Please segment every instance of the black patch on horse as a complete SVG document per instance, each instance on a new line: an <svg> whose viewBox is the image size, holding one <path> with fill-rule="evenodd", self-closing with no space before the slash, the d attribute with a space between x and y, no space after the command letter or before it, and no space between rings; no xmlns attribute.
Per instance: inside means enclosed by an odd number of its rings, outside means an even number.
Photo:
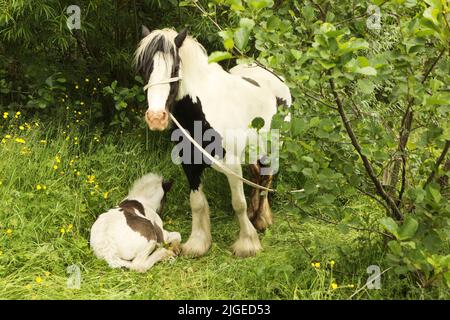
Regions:
<svg viewBox="0 0 450 320"><path fill-rule="evenodd" d="M276 103L277 107L287 107L287 102L284 98L276 97Z"/></svg>
<svg viewBox="0 0 450 320"><path fill-rule="evenodd" d="M225 151L222 147L222 138L217 131L215 131L206 119L202 109L201 103L198 98L195 104L189 96L186 96L175 103L172 113L183 128L187 130L192 137L194 137L194 123L197 121L201 122L201 133L202 141L197 141L204 149L208 146L214 145L211 155L216 156L216 150L220 150L217 154L221 160L225 155ZM191 190L198 190L201 181L201 177L203 170L211 165L210 161L204 158L203 154L182 135L179 140L173 142L176 144L182 142L189 142L191 154L189 161L182 162L182 166L188 180ZM205 131L210 129L214 130L213 133L211 141L206 141L203 139ZM195 163L194 159L201 159L201 163ZM183 152L181 149L179 156L183 159ZM172 131L172 132L178 128L174 127Z"/></svg>
<svg viewBox="0 0 450 320"><path fill-rule="evenodd" d="M252 79L247 77L242 77L243 80L245 80L250 83L258 87L260 87L259 83Z"/></svg>
<svg viewBox="0 0 450 320"><path fill-rule="evenodd" d="M144 237L149 241L154 240L158 243L162 243L164 240L163 233L159 226L155 225L149 220L137 214L136 210L141 214L145 216L145 211L143 205L139 201L126 199L119 204L120 209L124 214L127 223L130 228Z"/></svg>

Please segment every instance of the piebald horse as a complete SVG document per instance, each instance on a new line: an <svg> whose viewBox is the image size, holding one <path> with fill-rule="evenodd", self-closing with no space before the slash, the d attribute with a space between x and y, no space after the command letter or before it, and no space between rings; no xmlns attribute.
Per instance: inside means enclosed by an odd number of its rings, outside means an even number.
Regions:
<svg viewBox="0 0 450 320"><path fill-rule="evenodd" d="M279 105L290 106L291 96L288 87L274 74L262 68L251 65L238 65L227 72L218 63L208 63L208 56L204 47L184 30L179 33L172 29L155 30L150 32L144 25L142 29L143 36L135 53L135 62L138 72L142 73L146 82L148 108L145 114L145 119L150 129L160 131L168 129L170 121L169 112L192 136L194 132L194 123L201 123L202 134L210 129L219 137L218 142L222 149L221 155L210 152L237 176L242 177L241 156L244 152L246 137L241 133L249 130L249 126L256 117L264 119L264 126L260 131L269 131L271 120ZM242 257L252 256L262 249L257 232L263 230L272 224L272 213L268 202L267 193L254 188L249 208L247 208L242 179L223 171L227 176L231 191L232 206L237 216L240 227L239 236L232 248L235 255ZM183 254L190 256L202 256L209 250L211 242L209 206L202 188L201 177L204 169L211 166L220 172L218 167L204 160L199 163L190 161L181 162L190 187L190 204L192 212L192 231L188 240L182 247ZM272 179L271 175L261 175L261 160L250 165L253 182L269 187ZM228 137L236 131L235 139L222 139L226 133ZM192 146L193 159L200 151ZM207 145L202 141L202 147Z"/></svg>

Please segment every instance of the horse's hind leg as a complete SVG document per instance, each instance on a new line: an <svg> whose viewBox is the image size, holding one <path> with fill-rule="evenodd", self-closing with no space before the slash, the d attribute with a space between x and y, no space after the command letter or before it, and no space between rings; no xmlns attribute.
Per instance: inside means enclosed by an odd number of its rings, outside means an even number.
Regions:
<svg viewBox="0 0 450 320"><path fill-rule="evenodd" d="M268 198L268 192L264 190L258 190L258 192L252 192L252 196L251 203L255 203L258 205L253 208L254 212L253 218L251 220L256 229L261 232L273 224L273 217ZM259 161L258 162L258 181L261 186L268 188L272 186L273 175L271 173L270 167L266 166ZM259 197L256 199L252 198L254 197Z"/></svg>
<svg viewBox="0 0 450 320"><path fill-rule="evenodd" d="M257 209L258 211L259 206L260 194L261 190L256 188L252 188L251 193L249 205L247 211L248 218L252 221L254 219ZM251 177L251 181L257 184L260 184L260 168L258 163L256 164L250 164L249 169Z"/></svg>

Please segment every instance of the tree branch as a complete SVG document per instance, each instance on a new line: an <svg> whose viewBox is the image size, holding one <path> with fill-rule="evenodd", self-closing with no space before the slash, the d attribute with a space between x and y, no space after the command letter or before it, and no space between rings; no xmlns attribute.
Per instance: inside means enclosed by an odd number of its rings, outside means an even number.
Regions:
<svg viewBox="0 0 450 320"><path fill-rule="evenodd" d="M435 175L438 170L439 167L445 158L449 150L450 146L450 140L447 140L442 152L436 161L436 162L433 169L425 183L424 182L423 189L424 189L429 185L427 184L431 183L434 178Z"/></svg>
<svg viewBox="0 0 450 320"><path fill-rule="evenodd" d="M446 49L447 48L445 48L441 50L440 54L436 58L428 70L425 72L424 77L421 83L424 84L431 72L433 70L437 63L444 53Z"/></svg>
<svg viewBox="0 0 450 320"><path fill-rule="evenodd" d="M375 186L377 192L380 197L386 202L392 213L394 217L398 220L402 220L402 215L393 199L387 194L377 177L368 158L364 154L356 136L347 117L345 112L344 107L337 92L333 79L330 78L329 81L332 93L334 97L340 115L345 128L353 146L359 155L362 160L367 173Z"/></svg>

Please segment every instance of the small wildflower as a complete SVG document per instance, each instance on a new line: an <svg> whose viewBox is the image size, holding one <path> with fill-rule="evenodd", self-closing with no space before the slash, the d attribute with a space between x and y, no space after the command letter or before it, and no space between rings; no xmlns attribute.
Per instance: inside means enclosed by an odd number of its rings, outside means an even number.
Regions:
<svg viewBox="0 0 450 320"><path fill-rule="evenodd" d="M35 278L36 283L41 284L43 281L43 279L39 276Z"/></svg>
<svg viewBox="0 0 450 320"><path fill-rule="evenodd" d="M337 284L333 282L332 284L331 282L331 288L334 290L338 288L338 285Z"/></svg>
<svg viewBox="0 0 450 320"><path fill-rule="evenodd" d="M73 224L69 224L67 227L67 231L70 232L72 229L73 228Z"/></svg>
<svg viewBox="0 0 450 320"><path fill-rule="evenodd" d="M11 235L13 232L13 230L9 228L6 230L6 234L9 235Z"/></svg>
<svg viewBox="0 0 450 320"><path fill-rule="evenodd" d="M85 78L85 82L89 82L89 79L87 78Z"/></svg>
<svg viewBox="0 0 450 320"><path fill-rule="evenodd" d="M88 175L87 178L87 182L91 184L93 184L95 181L95 176L93 175Z"/></svg>
<svg viewBox="0 0 450 320"><path fill-rule="evenodd" d="M79 89L78 83L76 86L75 84L75 89Z"/></svg>
<svg viewBox="0 0 450 320"><path fill-rule="evenodd" d="M3 255L3 251L0 250L0 256L2 256Z"/></svg>
<svg viewBox="0 0 450 320"><path fill-rule="evenodd" d="M109 192L104 192L103 194L103 198L106 199L108 198L109 194Z"/></svg>
<svg viewBox="0 0 450 320"><path fill-rule="evenodd" d="M57 165L53 165L53 169L56 170L58 169L58 166Z"/></svg>
<svg viewBox="0 0 450 320"><path fill-rule="evenodd" d="M43 190L46 190L48 188L44 185L42 186Z"/></svg>
<svg viewBox="0 0 450 320"><path fill-rule="evenodd" d="M80 105L83 106L84 104L83 100L82 102L81 100Z"/></svg>
<svg viewBox="0 0 450 320"><path fill-rule="evenodd" d="M330 266L333 267L334 267L335 263L335 261L333 260L330 261Z"/></svg>
<svg viewBox="0 0 450 320"><path fill-rule="evenodd" d="M19 126L19 130L23 131L24 130L25 130L24 126L20 125L22 126Z"/></svg>
<svg viewBox="0 0 450 320"><path fill-rule="evenodd" d="M16 138L15 141L16 142L20 144L25 144L25 140L21 138Z"/></svg>
<svg viewBox="0 0 450 320"><path fill-rule="evenodd" d="M3 114L3 118L6 119L8 118L9 113L8 112L4 112Z"/></svg>
<svg viewBox="0 0 450 320"><path fill-rule="evenodd" d="M8 135L5 135L6 140L7 139L11 139L11 135L10 134L6 134Z"/></svg>
<svg viewBox="0 0 450 320"><path fill-rule="evenodd" d="M19 110L17 113L16 111L15 117L16 119L20 117L21 113Z"/></svg>
<svg viewBox="0 0 450 320"><path fill-rule="evenodd" d="M41 190L42 188L40 184L36 185L36 190Z"/></svg>
<svg viewBox="0 0 450 320"><path fill-rule="evenodd" d="M40 140L41 145L42 144L46 144L48 142L45 140Z"/></svg>
<svg viewBox="0 0 450 320"><path fill-rule="evenodd" d="M56 163L61 163L61 159L59 155L58 154L55 158Z"/></svg>
<svg viewBox="0 0 450 320"><path fill-rule="evenodd" d="M311 263L312 267L313 267L317 269L320 269L321 264L319 263L321 262L313 262Z"/></svg>
<svg viewBox="0 0 450 320"><path fill-rule="evenodd" d="M63 227L61 228L60 229L60 233L63 234L66 232L65 228Z"/></svg>

